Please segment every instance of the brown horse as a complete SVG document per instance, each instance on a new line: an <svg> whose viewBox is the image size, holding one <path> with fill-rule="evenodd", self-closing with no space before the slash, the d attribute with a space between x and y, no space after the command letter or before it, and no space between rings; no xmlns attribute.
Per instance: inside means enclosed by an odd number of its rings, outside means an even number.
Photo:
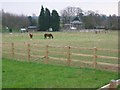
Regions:
<svg viewBox="0 0 120 90"><path fill-rule="evenodd" d="M31 33L29 33L30 40L31 39L33 38L33 34Z"/></svg>
<svg viewBox="0 0 120 90"><path fill-rule="evenodd" d="M45 32L44 37L46 39L48 37L53 39L53 35L50 33L51 34L46 34Z"/></svg>

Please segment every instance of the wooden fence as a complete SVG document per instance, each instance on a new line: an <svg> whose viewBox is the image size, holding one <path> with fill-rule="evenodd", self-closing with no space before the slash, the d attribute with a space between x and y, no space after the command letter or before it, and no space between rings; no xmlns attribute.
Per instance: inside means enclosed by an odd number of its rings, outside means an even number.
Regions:
<svg viewBox="0 0 120 90"><path fill-rule="evenodd" d="M98 89L99 90L117 90L118 85L120 85L120 79L116 80L111 80L110 83Z"/></svg>
<svg viewBox="0 0 120 90"><path fill-rule="evenodd" d="M94 68L98 68L102 69L104 66L104 69L110 69L108 70L118 71L118 60L120 60L120 58L114 56L113 58L113 56L101 55L97 54L98 51L107 52L109 52L114 54L116 53L117 55L119 51L120 53L120 50L114 50L98 48L97 47L91 48L78 47L66 46L57 46L45 45L44 47L44 45L29 43L3 43L3 55L8 55L13 58L15 58L17 54L18 55L21 57L19 59L21 60L23 56L26 57L29 62L34 60L33 59L32 57L34 57L37 61L37 58L44 58L44 63L49 63L49 61L54 60L62 61L67 62L65 63L69 66L71 66L73 62L79 63L78 62L85 64L91 65ZM112 62L108 63L105 62L105 60L103 61L97 61L97 59L101 59L101 60L103 59L113 60ZM54 55L58 54L59 55L65 54L63 55L65 55L64 59L61 55L61 57L56 57L49 55L52 53ZM87 53L89 51L93 52L90 54L83 53L77 52L73 52L78 50L79 51L85 51L86 49ZM81 57L87 57L88 59L91 58L93 59L89 61L87 60L81 60L80 61ZM39 53L39 51L44 55L35 54L38 50ZM72 58L73 55L75 57L79 56L79 58L75 59L76 58ZM58 50L55 49L61 49L59 50L63 49L63 51L61 52ZM115 61L117 63L112 63ZM54 50L50 49L53 48ZM15 51L16 49L16 53Z"/></svg>

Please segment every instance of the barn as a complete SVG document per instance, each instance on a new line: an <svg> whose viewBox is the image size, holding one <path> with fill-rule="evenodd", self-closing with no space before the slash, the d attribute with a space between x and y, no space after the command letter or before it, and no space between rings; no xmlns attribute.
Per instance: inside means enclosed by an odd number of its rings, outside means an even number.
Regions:
<svg viewBox="0 0 120 90"><path fill-rule="evenodd" d="M36 26L28 26L27 29L28 32L33 32L38 31L38 27Z"/></svg>

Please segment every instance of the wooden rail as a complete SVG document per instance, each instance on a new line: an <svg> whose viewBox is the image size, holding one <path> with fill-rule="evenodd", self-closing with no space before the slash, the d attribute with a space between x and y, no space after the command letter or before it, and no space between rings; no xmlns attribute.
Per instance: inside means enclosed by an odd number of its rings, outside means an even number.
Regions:
<svg viewBox="0 0 120 90"><path fill-rule="evenodd" d="M115 66L117 68L118 66L116 62L116 64L101 62L97 61L97 58L101 59L105 59L120 60L120 58L111 56L106 56L98 55L97 52L100 51L110 51L110 53L116 53L120 52L120 50L115 50L103 49L95 47L93 48L87 48L83 47L82 49L82 47L76 48L78 47L64 46L52 46L48 45L44 46L38 44L27 43L23 42L25 43L20 44L22 43L18 44L20 43L15 44L17 43L3 43L4 47L2 47L4 48L9 45L9 47L11 51L12 52L10 52L13 59L18 52L19 55L23 55L23 53L25 57L25 54L29 62L30 60L31 62L31 57L38 58L36 57L40 58L43 57L45 58L44 62L47 64L49 61L49 59L59 60L66 61L68 66L70 66L72 62L79 62L92 65L94 67L92 68L97 68L98 65L103 65L108 66L108 65L112 67ZM89 57L93 60L91 61L83 60L72 58L72 56L88 57ZM73 52L72 49L76 50L75 51L79 50L82 51L86 50L90 50L93 52L90 54L85 54L78 52L80 53L76 52ZM62 55L66 55L66 58L60 57L61 58L51 56L51 54L57 55L55 54ZM38 53L37 55L33 53L37 52L36 53L40 52L44 54L44 56L40 56ZM63 52L56 50L58 48L63 49L64 52ZM25 48L22 48L22 46L26 46L26 50ZM35 46L36 47L37 45L37 48L35 48L34 49L34 44ZM54 50L49 50L53 48L54 48ZM42 47L42 48L44 47L44 49L39 48ZM16 50L19 50L17 53ZM3 52L4 52L4 50L3 48ZM15 47L16 46L18 47ZM6 49L5 51L6 52ZM5 53L6 54L8 53Z"/></svg>
<svg viewBox="0 0 120 90"><path fill-rule="evenodd" d="M101 58L108 59L119 60L120 60L120 58L116 57L104 56L97 55L97 58Z"/></svg>
<svg viewBox="0 0 120 90"><path fill-rule="evenodd" d="M99 90L117 90L117 86L120 85L120 79L116 80L111 80L110 83L98 89Z"/></svg>

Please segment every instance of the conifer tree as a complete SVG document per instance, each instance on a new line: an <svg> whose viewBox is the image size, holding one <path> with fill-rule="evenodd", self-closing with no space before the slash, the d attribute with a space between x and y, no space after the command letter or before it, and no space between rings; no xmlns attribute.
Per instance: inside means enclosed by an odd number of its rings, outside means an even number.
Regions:
<svg viewBox="0 0 120 90"><path fill-rule="evenodd" d="M53 30L54 31L59 31L60 19L60 18L56 10L52 10L51 22L51 26Z"/></svg>
<svg viewBox="0 0 120 90"><path fill-rule="evenodd" d="M51 21L50 18L51 18L49 9L46 8L45 11L45 30L49 30Z"/></svg>
<svg viewBox="0 0 120 90"><path fill-rule="evenodd" d="M40 31L45 31L45 14L43 6L42 5L41 10L38 20L38 24Z"/></svg>
<svg viewBox="0 0 120 90"><path fill-rule="evenodd" d="M59 31L60 18L56 10L52 10L52 15L49 10L49 9L46 8L45 11L42 5L40 15L39 16L38 23L40 31L48 31L50 27L51 29L52 27L53 31Z"/></svg>

